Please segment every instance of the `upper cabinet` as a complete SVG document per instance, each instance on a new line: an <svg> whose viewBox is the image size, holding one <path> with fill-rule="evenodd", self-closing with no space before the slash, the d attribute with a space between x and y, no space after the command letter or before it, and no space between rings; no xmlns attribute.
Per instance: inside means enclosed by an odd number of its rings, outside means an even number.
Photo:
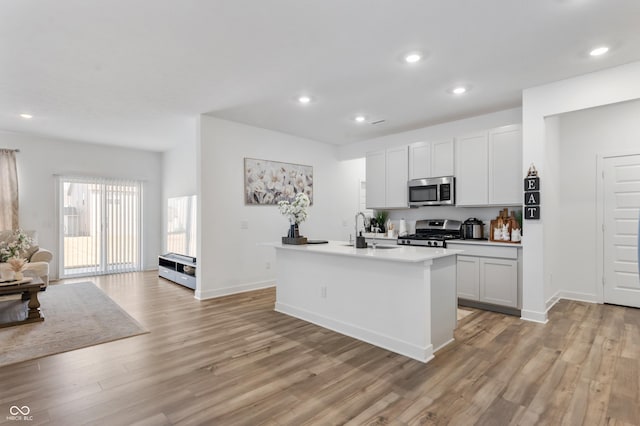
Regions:
<svg viewBox="0 0 640 426"><path fill-rule="evenodd" d="M456 143L456 205L488 205L488 132L478 132L480 133L472 134L457 138Z"/></svg>
<svg viewBox="0 0 640 426"><path fill-rule="evenodd" d="M366 154L366 204L367 208L378 208L385 207L386 203L386 153L385 149L380 151L371 152Z"/></svg>
<svg viewBox="0 0 640 426"><path fill-rule="evenodd" d="M408 150L407 146L393 148L367 153L366 158L366 191L367 197L366 204L367 208L373 209L396 208L406 208L408 205L407 197L408 163Z"/></svg>
<svg viewBox="0 0 640 426"><path fill-rule="evenodd" d="M523 200L523 190L522 184L523 180L522 159L522 134L520 125L512 125L494 129L489 132L489 169L489 186L488 190L489 204L500 205L522 204Z"/></svg>
<svg viewBox="0 0 640 426"><path fill-rule="evenodd" d="M499 205L517 205L522 204L522 137L520 125L511 125L471 134L457 138L455 146L456 174L456 204L460 206Z"/></svg>
<svg viewBox="0 0 640 426"><path fill-rule="evenodd" d="M420 142L409 145L409 179L416 179L432 177L449 176L454 175L454 143L452 139L449 140L430 142Z"/></svg>

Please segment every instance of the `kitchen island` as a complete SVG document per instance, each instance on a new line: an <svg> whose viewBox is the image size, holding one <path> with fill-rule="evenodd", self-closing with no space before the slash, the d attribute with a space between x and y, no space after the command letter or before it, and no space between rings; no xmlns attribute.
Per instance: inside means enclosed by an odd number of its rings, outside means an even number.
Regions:
<svg viewBox="0 0 640 426"><path fill-rule="evenodd" d="M278 243L265 245L276 247L277 273L275 310L304 320L423 362L429 362L436 350L453 341L453 332L456 326L457 297L456 292L456 254L462 251L422 247L382 246L359 249L340 241L331 241L327 244L315 245L286 245Z"/></svg>

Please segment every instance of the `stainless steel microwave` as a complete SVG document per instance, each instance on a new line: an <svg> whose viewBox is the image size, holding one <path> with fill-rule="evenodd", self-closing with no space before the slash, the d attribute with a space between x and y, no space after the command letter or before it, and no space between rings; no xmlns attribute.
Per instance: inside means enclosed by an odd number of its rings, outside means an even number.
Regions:
<svg viewBox="0 0 640 426"><path fill-rule="evenodd" d="M408 198L410 207L441 205L455 205L455 177L451 176L433 178L415 179L408 181Z"/></svg>

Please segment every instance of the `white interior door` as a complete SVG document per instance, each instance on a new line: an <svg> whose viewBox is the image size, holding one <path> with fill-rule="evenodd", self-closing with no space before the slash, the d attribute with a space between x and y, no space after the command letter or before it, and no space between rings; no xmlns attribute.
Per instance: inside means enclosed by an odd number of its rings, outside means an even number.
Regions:
<svg viewBox="0 0 640 426"><path fill-rule="evenodd" d="M604 193L603 204L603 252L604 302L627 306L640 307L640 283L638 267L639 259L638 253L640 200L640 155L603 158L604 183L603 187Z"/></svg>

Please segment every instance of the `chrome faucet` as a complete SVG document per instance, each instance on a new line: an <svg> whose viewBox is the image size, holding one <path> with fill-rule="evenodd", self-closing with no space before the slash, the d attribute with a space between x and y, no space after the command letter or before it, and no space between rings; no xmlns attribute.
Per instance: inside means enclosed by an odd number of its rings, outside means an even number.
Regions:
<svg viewBox="0 0 640 426"><path fill-rule="evenodd" d="M366 218L363 212L358 212L355 216L355 236L353 237L357 237L358 235L358 217L361 216L363 217L363 229L365 226Z"/></svg>
<svg viewBox="0 0 640 426"><path fill-rule="evenodd" d="M362 236L358 236L358 218L361 214L362 215L363 219L363 228L367 227L366 226L365 221L366 223L366 218L363 212L358 212L355 217L355 232L356 234L354 247L357 248L366 248L367 244L364 237Z"/></svg>

